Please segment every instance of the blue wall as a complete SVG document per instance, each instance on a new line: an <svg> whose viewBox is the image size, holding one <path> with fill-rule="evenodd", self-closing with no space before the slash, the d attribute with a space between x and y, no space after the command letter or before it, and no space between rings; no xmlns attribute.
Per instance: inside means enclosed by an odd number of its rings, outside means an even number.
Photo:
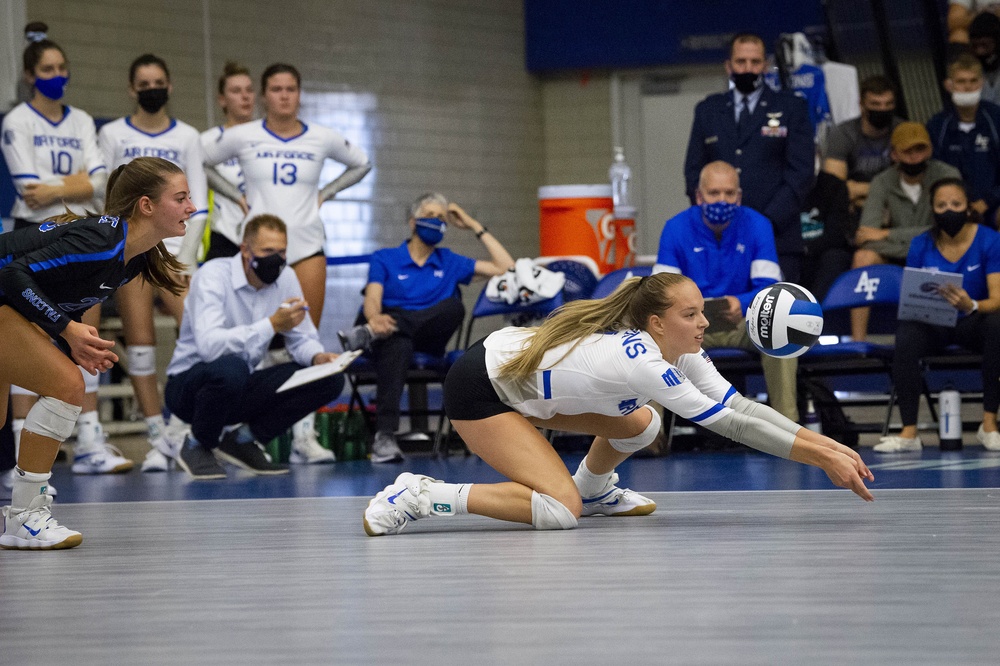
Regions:
<svg viewBox="0 0 1000 666"><path fill-rule="evenodd" d="M721 63L728 55L726 45L733 34L746 31L761 34L770 51L779 34L811 28L819 31L826 25L820 0L632 0L525 0L526 46L526 67L531 72L566 69L627 68L670 64Z"/></svg>

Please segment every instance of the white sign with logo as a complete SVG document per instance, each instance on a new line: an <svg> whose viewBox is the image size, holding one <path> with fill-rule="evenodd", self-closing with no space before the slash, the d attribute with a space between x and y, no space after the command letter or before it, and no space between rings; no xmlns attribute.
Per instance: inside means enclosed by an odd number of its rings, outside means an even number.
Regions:
<svg viewBox="0 0 1000 666"><path fill-rule="evenodd" d="M951 284L961 288L963 281L962 274L925 269L905 267L902 280L898 313L898 319L923 322L934 325L952 327L956 326L958 313L957 309L949 303L937 292L942 285Z"/></svg>

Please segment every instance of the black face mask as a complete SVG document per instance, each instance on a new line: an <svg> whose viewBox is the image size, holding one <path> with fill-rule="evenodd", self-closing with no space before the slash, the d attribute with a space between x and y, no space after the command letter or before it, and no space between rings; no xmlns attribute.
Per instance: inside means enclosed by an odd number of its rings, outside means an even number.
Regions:
<svg viewBox="0 0 1000 666"><path fill-rule="evenodd" d="M960 211L948 210L941 213L934 213L935 222L938 228L949 236L954 237L959 233L968 220L968 209Z"/></svg>
<svg viewBox="0 0 1000 666"><path fill-rule="evenodd" d="M894 114L894 110L866 110L867 120L876 130L883 130L889 127L892 121Z"/></svg>
<svg viewBox="0 0 1000 666"><path fill-rule="evenodd" d="M272 284L277 280L281 272L286 265L286 259L279 254L274 254L261 257L258 257L251 254L249 264L251 268L260 280L265 284Z"/></svg>
<svg viewBox="0 0 1000 666"><path fill-rule="evenodd" d="M139 106L148 113L152 114L158 112L161 108L167 104L169 98L167 88L153 88L140 91L137 94Z"/></svg>
<svg viewBox="0 0 1000 666"><path fill-rule="evenodd" d="M899 169L905 174L909 176L918 176L925 172L928 164L928 160L924 160L915 164L911 164L903 162L899 162Z"/></svg>
<svg viewBox="0 0 1000 666"><path fill-rule="evenodd" d="M749 95L759 88L762 84L762 75L749 72L744 73L732 73L731 78L737 91L745 95Z"/></svg>

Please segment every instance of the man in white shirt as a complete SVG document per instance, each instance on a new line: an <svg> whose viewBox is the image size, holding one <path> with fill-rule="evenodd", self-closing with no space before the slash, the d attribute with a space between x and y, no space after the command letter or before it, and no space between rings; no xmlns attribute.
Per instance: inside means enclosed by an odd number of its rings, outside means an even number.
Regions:
<svg viewBox="0 0 1000 666"><path fill-rule="evenodd" d="M287 474L287 467L270 462L257 442L267 442L310 413L338 396L344 385L343 375L335 374L278 394L277 390L295 371L307 366L330 362L339 355L324 351L293 270L286 267L287 230L283 222L273 215L259 215L246 223L240 254L207 262L193 277L186 301L180 334L167 374L165 397L168 408L192 427L178 457L179 465L196 479L224 478L225 474L217 457L257 474ZM257 370L275 334L285 336L286 349L295 361Z"/></svg>

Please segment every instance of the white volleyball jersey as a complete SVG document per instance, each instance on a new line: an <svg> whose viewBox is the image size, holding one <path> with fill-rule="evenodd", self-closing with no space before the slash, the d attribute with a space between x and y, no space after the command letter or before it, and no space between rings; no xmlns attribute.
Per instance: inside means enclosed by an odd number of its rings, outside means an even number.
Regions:
<svg viewBox="0 0 1000 666"><path fill-rule="evenodd" d="M24 186L30 183L61 184L64 176L84 172L89 176L107 168L97 145L95 125L91 116L82 110L64 105L64 117L57 123L53 123L26 102L18 105L5 116L2 125L2 152L18 194L11 212L11 216L37 222L65 213L67 205L75 214L101 213L104 192L97 192L90 201L73 203L58 201L38 210L31 210L21 197Z"/></svg>
<svg viewBox="0 0 1000 666"><path fill-rule="evenodd" d="M199 133L192 126L173 118L169 127L164 131L154 134L147 133L133 126L129 117L123 117L104 125L98 134L98 142L110 171L138 157L158 157L168 160L183 169L187 177L191 200L197 209L188 222L188 234L198 238L169 238L163 241L167 249L186 263L192 264L195 256L180 257L181 246L196 249L200 245L204 219L207 215L207 186L204 170L204 159Z"/></svg>
<svg viewBox="0 0 1000 666"><path fill-rule="evenodd" d="M242 238L242 226L244 219L243 209L237 203L226 197L220 195L213 192L211 209L209 213L209 222L213 231L222 235L235 244L240 245ZM217 165L216 170L223 178L234 185L245 195L246 188L241 167L237 158L233 157ZM207 146L216 142L227 129L219 125L200 134L203 149Z"/></svg>
<svg viewBox="0 0 1000 666"><path fill-rule="evenodd" d="M206 164L215 165L235 157L239 160L246 184L247 197L251 216L264 213L276 215L284 221L288 228L287 258L290 265L324 250L325 234L319 215L319 182L324 162L328 157L349 167L359 167L368 163L367 155L337 132L321 126L303 124L303 131L295 137L284 139L274 134L266 127L264 119L229 128L212 144L205 146Z"/></svg>
<svg viewBox="0 0 1000 666"><path fill-rule="evenodd" d="M508 327L493 333L485 339L487 373L501 400L526 416L547 419L559 414L570 415L589 413L617 416L627 414L653 400L671 412L706 427L732 413L727 404L738 392L723 378L705 352L682 355L676 366L664 360L657 345L647 332L636 330L590 335L570 351L573 343L565 343L546 352L538 370L530 379L519 381L499 377L499 368L518 353L534 333L531 329Z"/></svg>

